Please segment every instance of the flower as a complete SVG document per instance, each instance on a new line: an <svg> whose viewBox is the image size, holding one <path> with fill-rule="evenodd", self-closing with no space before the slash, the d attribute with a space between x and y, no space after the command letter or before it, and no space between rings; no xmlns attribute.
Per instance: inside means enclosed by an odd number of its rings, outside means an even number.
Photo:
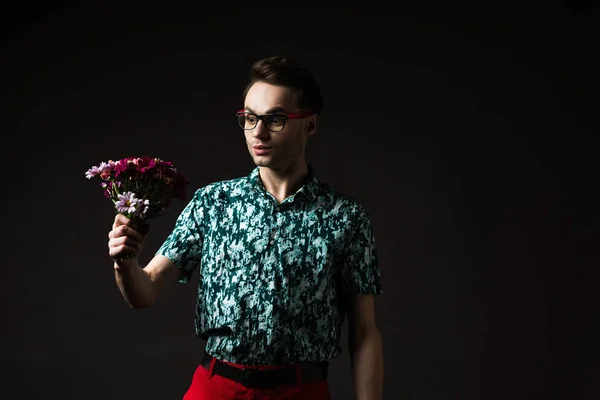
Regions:
<svg viewBox="0 0 600 400"><path fill-rule="evenodd" d="M172 199L185 200L187 187L189 183L186 177L175 169L172 163L158 158L146 156L142 157L129 157L115 161L101 162L98 166L94 166L87 171L85 175L88 179L98 176L102 180L101 185L105 197L112 200L116 211L123 214L127 217L142 220L156 216L171 205Z"/></svg>
<svg viewBox="0 0 600 400"><path fill-rule="evenodd" d="M125 213L136 213L136 207L138 200L133 192L127 192L118 195L118 199L115 203L116 208L118 212Z"/></svg>
<svg viewBox="0 0 600 400"><path fill-rule="evenodd" d="M87 171L86 171L85 175L87 179L92 179L90 178L94 177L100 173L100 171L98 167L96 166L94 166Z"/></svg>
<svg viewBox="0 0 600 400"><path fill-rule="evenodd" d="M136 209L137 207L135 214L138 216L144 216L147 212L149 208L150 203L148 199L142 200L140 198L136 204Z"/></svg>
<svg viewBox="0 0 600 400"><path fill-rule="evenodd" d="M128 170L131 164L131 162L130 164L131 158L128 158L120 160L115 164L114 170L114 174L115 178L122 174L124 172Z"/></svg>
<svg viewBox="0 0 600 400"><path fill-rule="evenodd" d="M156 163L157 159L149 157L143 157L138 159L137 163L137 167L140 172L144 173L152 169L156 166Z"/></svg>
<svg viewBox="0 0 600 400"><path fill-rule="evenodd" d="M118 196L119 200L114 204L119 212L132 214L136 216L141 217L145 216L148 210L150 205L150 200L146 199L137 198L134 192L127 192Z"/></svg>

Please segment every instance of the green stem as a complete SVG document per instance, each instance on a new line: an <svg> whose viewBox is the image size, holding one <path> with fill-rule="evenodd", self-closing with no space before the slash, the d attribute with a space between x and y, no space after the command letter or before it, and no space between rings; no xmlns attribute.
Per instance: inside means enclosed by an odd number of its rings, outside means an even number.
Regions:
<svg viewBox="0 0 600 400"><path fill-rule="evenodd" d="M115 179L111 180L112 185L111 186L114 192L115 196L115 198L118 198L119 193L120 195Z"/></svg>

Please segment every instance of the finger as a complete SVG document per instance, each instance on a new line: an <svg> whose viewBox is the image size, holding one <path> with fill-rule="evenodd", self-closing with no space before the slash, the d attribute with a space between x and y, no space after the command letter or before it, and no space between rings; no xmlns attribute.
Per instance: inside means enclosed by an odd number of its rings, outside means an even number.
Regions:
<svg viewBox="0 0 600 400"><path fill-rule="evenodd" d="M131 227L135 229L137 228L137 225L134 220L131 219L122 214L118 214L115 216L115 220L113 224L113 229L120 227L118 226L126 225Z"/></svg>
<svg viewBox="0 0 600 400"><path fill-rule="evenodd" d="M139 253L137 252L135 248L124 245L123 245L113 248L109 251L109 255L116 261L121 261L119 256L123 256L125 254L130 254L133 258L137 257Z"/></svg>
<svg viewBox="0 0 600 400"><path fill-rule="evenodd" d="M122 214L117 214L115 217L113 225L113 229L114 229L122 225L127 225L131 226L132 225L132 221L124 215Z"/></svg>
<svg viewBox="0 0 600 400"><path fill-rule="evenodd" d="M111 230L108 235L109 239L116 238L123 236L129 236L135 239L135 240L142 241L144 237L141 233L137 231L129 225L121 225Z"/></svg>
<svg viewBox="0 0 600 400"><path fill-rule="evenodd" d="M113 239L124 236L133 236L135 231L134 231L130 228L127 227L127 225L120 225L112 230L108 233L108 237L109 239Z"/></svg>
<svg viewBox="0 0 600 400"><path fill-rule="evenodd" d="M135 240L140 242L144 239L142 234L134 229L130 227L127 225L121 225L121 226L115 229L113 237L116 238L120 237L125 236L129 237Z"/></svg>
<svg viewBox="0 0 600 400"><path fill-rule="evenodd" d="M108 242L109 251L113 251L113 250L122 246L125 246L132 249L136 250L137 253L141 252L143 245L142 243L134 241L127 237L120 237L122 238L112 239Z"/></svg>
<svg viewBox="0 0 600 400"><path fill-rule="evenodd" d="M137 252L140 252L143 247L143 243L135 240L127 236L121 236L123 237L115 238L109 240L108 245L109 249L117 248L121 246L125 246L136 249Z"/></svg>

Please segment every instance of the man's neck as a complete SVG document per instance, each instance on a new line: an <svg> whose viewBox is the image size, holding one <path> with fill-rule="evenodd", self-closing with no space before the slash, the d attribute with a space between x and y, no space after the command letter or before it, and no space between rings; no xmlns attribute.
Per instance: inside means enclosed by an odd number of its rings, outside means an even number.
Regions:
<svg viewBox="0 0 600 400"><path fill-rule="evenodd" d="M308 169L305 161L298 164L282 170L276 170L265 167L259 167L259 176L266 190L274 196L276 200L280 203L284 200L298 191L301 187L308 173Z"/></svg>

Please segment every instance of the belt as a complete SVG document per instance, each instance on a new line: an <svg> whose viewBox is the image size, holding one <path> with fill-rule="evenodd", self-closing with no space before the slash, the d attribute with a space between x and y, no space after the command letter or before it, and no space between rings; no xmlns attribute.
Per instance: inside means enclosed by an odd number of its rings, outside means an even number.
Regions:
<svg viewBox="0 0 600 400"><path fill-rule="evenodd" d="M310 363L270 370L260 370L253 368L241 368L225 364L216 358L212 373L237 382L248 388L263 389L276 387L282 385L299 385L302 383L308 383L315 382L327 379L328 369L328 362ZM211 363L214 358L205 351L200 364L209 371Z"/></svg>

